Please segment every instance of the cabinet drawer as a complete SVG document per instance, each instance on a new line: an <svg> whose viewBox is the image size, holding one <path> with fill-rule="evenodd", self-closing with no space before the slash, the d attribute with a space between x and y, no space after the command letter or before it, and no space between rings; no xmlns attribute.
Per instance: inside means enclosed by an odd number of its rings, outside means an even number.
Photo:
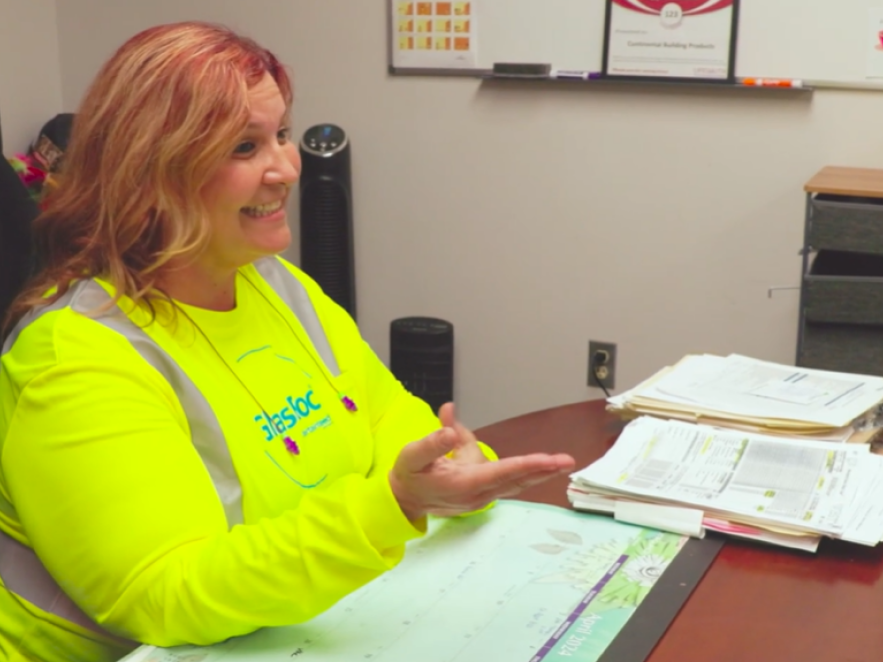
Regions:
<svg viewBox="0 0 883 662"><path fill-rule="evenodd" d="M811 275L804 279L804 316L806 320L820 322L834 322L844 324L858 324L883 325L883 278L876 277L825 276Z"/></svg>
<svg viewBox="0 0 883 662"><path fill-rule="evenodd" d="M810 200L810 219L807 240L807 244L816 250L825 248L839 250L872 253L883 253L883 200L870 198L856 198L841 196L818 195Z"/></svg>
<svg viewBox="0 0 883 662"><path fill-rule="evenodd" d="M883 326L863 326L817 323L805 323L803 337L797 361L798 366L802 367L861 374L883 376Z"/></svg>

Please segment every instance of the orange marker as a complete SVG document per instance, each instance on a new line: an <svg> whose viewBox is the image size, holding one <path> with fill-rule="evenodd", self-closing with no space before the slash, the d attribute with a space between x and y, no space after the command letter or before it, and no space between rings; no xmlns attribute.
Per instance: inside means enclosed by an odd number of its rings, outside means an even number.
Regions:
<svg viewBox="0 0 883 662"><path fill-rule="evenodd" d="M804 86L802 80L780 79L756 78L752 77L750 78L742 78L739 82L743 85L749 86L772 87L795 88L800 88Z"/></svg>

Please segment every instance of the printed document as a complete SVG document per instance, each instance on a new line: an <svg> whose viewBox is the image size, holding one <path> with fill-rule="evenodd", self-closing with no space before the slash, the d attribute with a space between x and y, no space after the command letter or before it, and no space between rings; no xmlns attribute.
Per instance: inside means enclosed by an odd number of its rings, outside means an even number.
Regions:
<svg viewBox="0 0 883 662"><path fill-rule="evenodd" d="M575 486L587 487L590 493L626 496L657 503L688 505L701 508L706 514L762 526L778 531L800 533L811 532L873 546L883 539L883 457L870 453L868 446L781 438L643 416L630 423L604 457L571 477Z"/></svg>
<svg viewBox="0 0 883 662"><path fill-rule="evenodd" d="M872 376L808 369L767 362L738 355L723 357L711 355L692 355L685 358L656 379L652 379L626 393L608 400L615 407L628 407L630 402L645 404L655 402L660 409L669 408L673 411L686 411L702 414L713 412L771 426L818 427L842 428L863 416L883 402L883 378Z"/></svg>

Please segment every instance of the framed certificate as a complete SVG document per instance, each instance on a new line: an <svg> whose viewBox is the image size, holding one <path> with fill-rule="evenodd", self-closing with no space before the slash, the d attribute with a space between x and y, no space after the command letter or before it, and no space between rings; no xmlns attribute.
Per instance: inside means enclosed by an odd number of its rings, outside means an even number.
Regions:
<svg viewBox="0 0 883 662"><path fill-rule="evenodd" d="M734 82L739 0L606 0L606 18L603 63L603 75L608 78L660 79L675 79L681 81L697 81Z"/></svg>

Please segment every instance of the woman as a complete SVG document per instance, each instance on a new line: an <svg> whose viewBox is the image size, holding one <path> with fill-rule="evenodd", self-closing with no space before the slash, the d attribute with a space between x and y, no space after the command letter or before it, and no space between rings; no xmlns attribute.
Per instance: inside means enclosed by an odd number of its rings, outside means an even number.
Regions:
<svg viewBox="0 0 883 662"><path fill-rule="evenodd" d="M133 37L103 67L78 111L61 188L51 196L36 227L46 267L14 306L0 364L0 649L5 659L102 661L116 659L139 642L161 645L210 644L263 627L291 624L311 618L401 561L406 542L424 533L426 515L467 513L572 468L573 458L540 454L489 462L473 434L458 423L450 403L436 417L426 405L406 392L362 340L352 320L297 269L275 256L290 243L284 207L301 168L288 124L292 93L286 73L271 53L225 29L196 22L156 27Z"/></svg>

